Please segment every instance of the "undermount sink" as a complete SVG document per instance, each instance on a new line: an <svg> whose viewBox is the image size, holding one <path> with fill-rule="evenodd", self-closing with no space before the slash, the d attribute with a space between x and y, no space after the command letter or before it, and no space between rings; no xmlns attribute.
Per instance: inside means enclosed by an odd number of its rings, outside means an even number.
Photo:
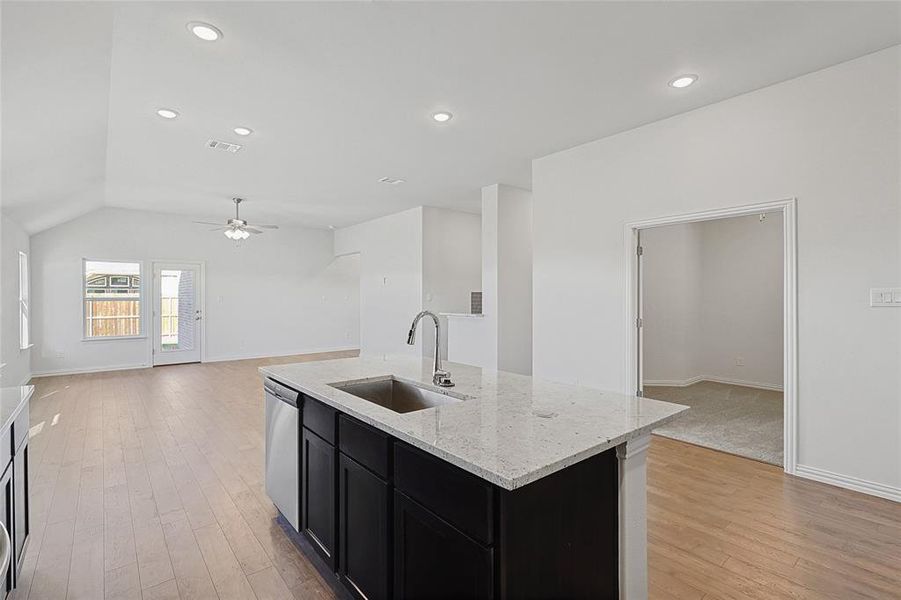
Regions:
<svg viewBox="0 0 901 600"><path fill-rule="evenodd" d="M463 401L470 398L462 395L439 391L434 391L409 382L399 380L390 375L383 378L330 384L330 386L398 413L407 413Z"/></svg>

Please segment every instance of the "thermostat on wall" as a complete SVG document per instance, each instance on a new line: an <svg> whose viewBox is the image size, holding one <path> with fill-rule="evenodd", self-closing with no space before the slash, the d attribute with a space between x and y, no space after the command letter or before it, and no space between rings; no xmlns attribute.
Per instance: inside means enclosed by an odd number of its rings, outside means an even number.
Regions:
<svg viewBox="0 0 901 600"><path fill-rule="evenodd" d="M870 288L870 307L901 307L901 288Z"/></svg>

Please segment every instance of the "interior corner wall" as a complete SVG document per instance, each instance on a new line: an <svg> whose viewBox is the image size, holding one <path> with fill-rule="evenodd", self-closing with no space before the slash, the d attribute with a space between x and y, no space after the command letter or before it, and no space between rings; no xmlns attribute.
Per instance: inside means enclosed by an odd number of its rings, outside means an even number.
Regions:
<svg viewBox="0 0 901 600"><path fill-rule="evenodd" d="M151 364L150 280L153 260L205 262L204 360L213 361L358 348L359 341L359 268L355 258L335 260L331 231L287 226L251 238L238 246L220 234L201 229L185 216L112 208L104 208L36 234L31 238L33 370L35 375L141 367ZM82 341L82 262L83 258L141 262L144 282L143 325L147 337L136 339Z"/></svg>
<svg viewBox="0 0 901 600"><path fill-rule="evenodd" d="M534 226L534 363L536 376L620 391L631 389L626 380L626 280L625 225L630 222L789 198L797 198L798 402L798 468L830 480L901 496L901 310L869 307L868 288L901 285L901 93L901 47L895 47L533 161Z"/></svg>
<svg viewBox="0 0 901 600"><path fill-rule="evenodd" d="M644 382L648 385L682 385L704 379L770 388L781 388L783 381L783 219L781 213L771 213L762 221L755 215L657 227L642 231L644 304L643 311Z"/></svg>
<svg viewBox="0 0 901 600"><path fill-rule="evenodd" d="M19 326L19 252L25 252L31 262L29 236L17 222L0 214L0 363L5 364L0 371L0 383L5 386L26 384L31 377L31 354L33 349L20 349Z"/></svg>
<svg viewBox="0 0 901 600"><path fill-rule="evenodd" d="M338 255L359 254L360 268L360 354L385 357L397 355L406 356L421 356L422 336L418 337L416 346L406 345L406 336L413 318L423 307L423 207L416 208L335 230L334 253Z"/></svg>

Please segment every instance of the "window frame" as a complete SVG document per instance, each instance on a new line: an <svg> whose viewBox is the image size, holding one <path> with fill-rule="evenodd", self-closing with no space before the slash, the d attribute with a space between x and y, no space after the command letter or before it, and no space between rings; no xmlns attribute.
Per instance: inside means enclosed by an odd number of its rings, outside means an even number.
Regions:
<svg viewBox="0 0 901 600"><path fill-rule="evenodd" d="M144 261L131 259L110 259L82 258L80 275L81 283L80 308L81 314L81 342L96 342L126 340L138 340L147 339L146 324L147 311L146 306L146 280L144 276L146 270ZM119 336L86 336L86 301L88 300L86 274L86 265L89 262L124 263L137 264L139 268L140 285L138 289L139 311L139 333L135 335Z"/></svg>
<svg viewBox="0 0 901 600"><path fill-rule="evenodd" d="M19 324L19 350L26 350L33 347L30 335L31 314L30 309L30 271L29 258L27 253L23 251L18 251L18 302Z"/></svg>

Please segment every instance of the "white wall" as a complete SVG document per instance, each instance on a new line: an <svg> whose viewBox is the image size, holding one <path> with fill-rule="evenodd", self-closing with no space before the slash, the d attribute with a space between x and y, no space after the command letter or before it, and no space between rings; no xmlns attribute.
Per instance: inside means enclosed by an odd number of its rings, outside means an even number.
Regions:
<svg viewBox="0 0 901 600"><path fill-rule="evenodd" d="M533 192L535 200L534 344L536 376L625 391L625 290L624 223L657 217L793 197L798 198L799 466L833 480L901 498L901 310L869 308L867 288L901 284L901 186L899 144L901 48L897 47L540 159L533 162Z"/></svg>
<svg viewBox="0 0 901 600"><path fill-rule="evenodd" d="M470 309L471 292L481 290L481 217L477 214L432 207L423 207L423 308L436 313L468 313ZM423 356L432 356L434 351L434 329L430 323L425 323L424 328L420 330ZM444 333L441 346L442 357L447 358L447 334L449 326L446 317L440 317Z"/></svg>
<svg viewBox="0 0 901 600"><path fill-rule="evenodd" d="M757 215L653 228L642 232L644 283L644 380L646 384L684 383L696 379L719 380L781 389L783 378L783 221L781 213L772 213L762 222Z"/></svg>
<svg viewBox="0 0 901 600"><path fill-rule="evenodd" d="M32 366L35 374L149 365L150 339L128 340L82 341L81 259L137 260L143 262L145 291L144 314L145 331L152 331L149 320L150 272L152 260L206 261L206 311L204 316L206 360L213 360L280 355L359 347L359 314L358 267L353 259L335 261L331 232L315 229L285 227L256 236L237 246L222 235L195 224L187 217L121 209L105 208L32 236L33 337Z"/></svg>
<svg viewBox="0 0 901 600"><path fill-rule="evenodd" d="M25 384L31 377L30 357L32 349L20 350L18 290L19 274L18 255L21 250L30 256L29 245L29 237L17 222L0 214L0 364L5 364L0 373L0 383L5 386Z"/></svg>
<svg viewBox="0 0 901 600"><path fill-rule="evenodd" d="M719 220L702 223L702 292L697 372L699 376L781 389L783 381L783 219L781 213L773 213L762 222L756 215Z"/></svg>
<svg viewBox="0 0 901 600"><path fill-rule="evenodd" d="M421 354L421 335L413 347L406 345L406 336L413 317L422 309L423 291L422 258L422 239L423 209L419 207L334 231L334 255L360 254L360 348L362 354L382 356Z"/></svg>

